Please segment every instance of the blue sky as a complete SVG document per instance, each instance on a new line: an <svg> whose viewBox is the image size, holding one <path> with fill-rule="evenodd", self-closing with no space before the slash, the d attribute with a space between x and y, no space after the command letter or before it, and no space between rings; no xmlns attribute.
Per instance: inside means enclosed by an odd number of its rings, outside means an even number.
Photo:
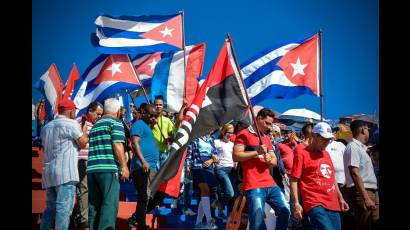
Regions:
<svg viewBox="0 0 410 230"><path fill-rule="evenodd" d="M209 0L205 1L161 0L152 1L146 0L113 0L83 1L78 0L64 1L41 0L32 2L32 85L36 82L52 63L56 64L64 84L74 61L81 74L99 54L90 42L90 34L95 31L94 19L101 13L115 15L174 14L183 9L185 16L185 37L187 45L206 42L207 46L203 75L207 75L220 50L227 32L232 36L239 64L266 48L311 36L319 30L323 29L323 71L324 117L328 119L336 119L341 116L357 113L379 114L379 1L369 0L294 0L222 1ZM293 100L273 99L264 101L261 105L275 110L281 113L292 108L306 108L320 113L320 101L318 97L304 95ZM40 95L34 88L33 95L36 102Z"/></svg>

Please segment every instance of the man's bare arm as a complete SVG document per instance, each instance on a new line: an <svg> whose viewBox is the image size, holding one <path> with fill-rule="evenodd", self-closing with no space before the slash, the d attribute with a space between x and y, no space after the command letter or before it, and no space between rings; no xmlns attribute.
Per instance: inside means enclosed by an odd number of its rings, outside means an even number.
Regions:
<svg viewBox="0 0 410 230"><path fill-rule="evenodd" d="M122 142L113 142L112 145L114 154L120 165L121 169L122 176L121 174L121 179L128 179L129 175L129 171L125 160L124 150L124 146Z"/></svg>
<svg viewBox="0 0 410 230"><path fill-rule="evenodd" d="M249 151L245 152L245 146L242 144L236 144L234 145L233 154L233 161L237 162L241 162L255 157L259 154L258 153L257 151Z"/></svg>

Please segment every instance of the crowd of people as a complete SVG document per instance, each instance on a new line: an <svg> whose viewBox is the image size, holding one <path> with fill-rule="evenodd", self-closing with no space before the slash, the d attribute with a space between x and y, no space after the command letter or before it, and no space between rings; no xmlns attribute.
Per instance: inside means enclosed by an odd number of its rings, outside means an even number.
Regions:
<svg viewBox="0 0 410 230"><path fill-rule="evenodd" d="M280 123L272 110L264 108L257 113L254 124L244 121L234 121L187 143L187 154L181 179L180 196L173 201L174 207L182 203L184 215L196 216L195 229L217 229L216 220L226 223L233 210L235 200L242 196L246 197L249 230L272 229L376 229L379 217L378 172L379 142L369 143L369 139L374 128L365 121L356 120L347 125L342 123L332 128L327 122L306 122L299 133L291 127ZM125 121L125 110L115 98L106 99L103 104L96 102L90 104L86 113L75 119L76 104L69 100L62 100L58 106L59 116L44 125L36 123L40 109L33 107L33 136L38 136L44 149L44 168L42 184L47 193L47 206L41 221L40 229L50 229L54 217L56 229L68 229L71 219L76 227L87 227L91 229L114 229L119 203L120 180L131 180L137 192L137 203L134 213L128 218L128 226L147 230L146 214L159 206L166 195L158 192L150 198L149 184L168 157L168 151L186 112L186 101L177 115L164 112L164 99L158 95L152 104L143 103L138 108L132 107L132 122ZM190 204L191 193L198 195L197 209L192 210ZM274 221L267 224L268 215Z"/></svg>

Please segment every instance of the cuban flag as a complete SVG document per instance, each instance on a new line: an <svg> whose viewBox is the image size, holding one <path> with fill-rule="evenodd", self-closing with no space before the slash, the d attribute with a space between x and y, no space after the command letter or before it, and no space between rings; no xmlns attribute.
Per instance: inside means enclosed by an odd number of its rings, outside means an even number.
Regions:
<svg viewBox="0 0 410 230"><path fill-rule="evenodd" d="M276 46L263 51L241 64L241 70L243 74L244 81L251 103L256 104L266 99L273 98L279 98L288 99L295 98L303 94L310 94L320 96L319 77L319 44L318 34L298 42L289 43L278 47Z"/></svg>
<svg viewBox="0 0 410 230"><path fill-rule="evenodd" d="M142 84L145 88L150 88L153 75L154 75L155 68L158 63L161 59L161 56L162 52L154 52L156 53L146 54L141 54L134 57L132 63L137 73Z"/></svg>
<svg viewBox="0 0 410 230"><path fill-rule="evenodd" d="M81 77L79 84L76 84L76 88L73 94L73 100L77 107L78 108L77 115L78 116L84 113L91 102L96 101L103 102L104 99L108 98L127 90L136 90L142 86L138 80L128 55L107 55L103 54L96 58L88 67Z"/></svg>
<svg viewBox="0 0 410 230"><path fill-rule="evenodd" d="M206 44L202 43L197 45L187 46L185 58L186 64L186 75L184 75L184 51L165 53L161 54L161 59L156 66L152 80L151 91L151 100L152 102L157 95L162 95L169 111L174 112L178 112L182 106L184 95L188 102L188 106L190 105L199 87L197 78L202 75Z"/></svg>
<svg viewBox="0 0 410 230"><path fill-rule="evenodd" d="M166 52L181 50L183 48L182 35L182 18L181 14L175 14L171 15L153 15L131 16L118 16L118 17L107 15L98 16L95 21L96 27L97 25L96 33L92 35L91 41L99 52L109 54L130 54L151 53L159 51Z"/></svg>
<svg viewBox="0 0 410 230"><path fill-rule="evenodd" d="M57 68L53 62L49 68L40 78L37 82L34 87L35 88L40 91L45 98L45 107L47 115L47 120L53 120L55 115L57 115L58 111L57 109L59 101L62 99L62 93L64 86L63 84Z"/></svg>

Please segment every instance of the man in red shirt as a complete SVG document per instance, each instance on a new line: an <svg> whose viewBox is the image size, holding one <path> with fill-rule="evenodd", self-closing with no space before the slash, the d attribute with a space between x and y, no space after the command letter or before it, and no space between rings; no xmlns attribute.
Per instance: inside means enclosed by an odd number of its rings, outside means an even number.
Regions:
<svg viewBox="0 0 410 230"><path fill-rule="evenodd" d="M341 230L341 224L339 212L348 210L349 208L342 196L336 183L334 174L335 170L328 152L324 151L326 147L332 139L333 136L331 128L326 122L320 122L314 126L312 140L311 144L301 148L297 148L295 153L294 162L291 174L291 199L293 203L293 213L297 219L301 219L304 210L308 215L312 224L315 229L324 230L334 229ZM300 205L298 197L298 183L303 203L303 207Z"/></svg>
<svg viewBox="0 0 410 230"><path fill-rule="evenodd" d="M264 221L264 216L265 202L269 204L274 210L277 217L276 229L281 230L287 229L290 212L285 203L285 199L281 190L277 185L270 174L269 167L277 167L277 160L269 136L265 134L269 129L273 122L275 114L271 110L264 108L258 112L256 119L256 123L240 131L236 136L233 154L233 160L241 163L243 175L243 189L245 192L248 204L249 224L249 230L262 230L266 229ZM262 145L260 141L256 132L259 129Z"/></svg>

